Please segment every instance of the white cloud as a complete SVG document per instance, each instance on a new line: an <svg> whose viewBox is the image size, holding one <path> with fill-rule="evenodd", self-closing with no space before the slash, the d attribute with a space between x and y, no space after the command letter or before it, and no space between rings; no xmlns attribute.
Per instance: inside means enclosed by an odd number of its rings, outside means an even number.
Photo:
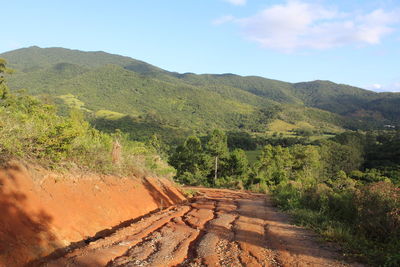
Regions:
<svg viewBox="0 0 400 267"><path fill-rule="evenodd" d="M224 15L226 16L222 16L212 21L214 22L211 22L215 25L219 25L230 22L234 20L235 20L234 16L230 15Z"/></svg>
<svg viewBox="0 0 400 267"><path fill-rule="evenodd" d="M241 5L245 5L247 1L248 0L223 0L226 2L230 3L234 5L239 5L237 6Z"/></svg>
<svg viewBox="0 0 400 267"><path fill-rule="evenodd" d="M354 14L340 12L334 8L298 1L290 0L283 4L271 6L252 16L235 20L242 28L245 37L258 43L265 48L270 48L282 51L289 52L302 48L313 49L326 49L348 45L379 44L383 37L391 33L395 30L394 26L400 22L400 10L388 11L377 9L369 13L361 14Z"/></svg>
<svg viewBox="0 0 400 267"><path fill-rule="evenodd" d="M380 91L378 90L382 89L382 85L380 84L373 84L369 87L373 90Z"/></svg>
<svg viewBox="0 0 400 267"><path fill-rule="evenodd" d="M370 85L365 88L376 92L400 92L400 82L394 82L396 83L388 84L389 85L374 84Z"/></svg>

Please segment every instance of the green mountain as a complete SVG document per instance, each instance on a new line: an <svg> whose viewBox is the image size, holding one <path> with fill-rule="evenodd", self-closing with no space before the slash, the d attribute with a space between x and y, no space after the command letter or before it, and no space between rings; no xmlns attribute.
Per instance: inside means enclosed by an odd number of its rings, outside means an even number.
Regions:
<svg viewBox="0 0 400 267"><path fill-rule="evenodd" d="M170 135L191 132L206 132L215 127L233 130L241 129L256 132L289 130L304 127L323 132L334 132L346 128L381 127L385 124L400 124L400 94L388 93L377 93L346 85L337 84L327 81L315 81L295 84L253 76L244 77L232 74L210 75L211 74L198 75L190 73L181 74L167 71L141 61L127 57L101 52L86 52L61 48L49 48L29 47L0 54L0 58L5 58L15 72L9 79L9 85L14 90L25 88L28 93L41 96L60 105L62 111L67 106L83 109L92 117L95 124L106 129L120 128L129 132L135 131L146 135L149 129L156 132L164 129Z"/></svg>
<svg viewBox="0 0 400 267"><path fill-rule="evenodd" d="M298 83L293 85L294 93L298 98L302 99L305 105L325 110L345 116L358 117L365 117L374 120L383 120L389 123L398 123L400 119L400 108L395 106L400 104L400 93L378 93L346 85L338 84L328 81L315 81L311 82Z"/></svg>

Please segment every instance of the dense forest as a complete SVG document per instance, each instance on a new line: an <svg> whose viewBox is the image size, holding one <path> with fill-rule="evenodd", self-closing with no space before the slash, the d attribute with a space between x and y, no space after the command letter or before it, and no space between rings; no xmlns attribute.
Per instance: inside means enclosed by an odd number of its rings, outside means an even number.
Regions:
<svg viewBox="0 0 400 267"><path fill-rule="evenodd" d="M317 81L293 84L259 77L243 77L231 74L215 75L178 74L126 57L99 52L86 52L57 48L46 49L32 47L0 54L10 62L8 69L5 60L0 60L0 160L2 164L14 158L54 169L77 169L94 172L141 176L149 174L173 177L179 184L240 189L270 194L278 206L292 214L298 223L310 227L328 239L341 243L348 254L374 265L395 266L400 265L400 120L400 94L378 93L325 81ZM110 155L116 143L123 149L117 160Z"/></svg>

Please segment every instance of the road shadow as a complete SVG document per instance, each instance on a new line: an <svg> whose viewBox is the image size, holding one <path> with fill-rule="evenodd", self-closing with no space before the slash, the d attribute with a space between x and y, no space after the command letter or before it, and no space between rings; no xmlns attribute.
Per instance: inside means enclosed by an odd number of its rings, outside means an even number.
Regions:
<svg viewBox="0 0 400 267"><path fill-rule="evenodd" d="M171 188L167 186L161 181L159 181L159 184L162 189L162 190L173 202L175 204L182 202L182 198L174 192Z"/></svg>
<svg viewBox="0 0 400 267"><path fill-rule="evenodd" d="M152 182L145 178L142 179L144 185L158 207L163 208L173 205L180 202L180 200L176 200L177 196L172 193L174 192L164 192L166 191L165 186L159 188L152 183ZM169 195L174 195L174 197L170 199ZM174 202L174 198L175 200L177 202Z"/></svg>
<svg viewBox="0 0 400 267"><path fill-rule="evenodd" d="M93 242L100 239L105 238L114 234L119 230L148 217L149 217L163 209L174 204L173 200L178 201L178 196L170 190L169 191L167 186L161 187L154 186L151 182L146 179L143 179L143 184L152 197L158 208L142 216L132 219L127 220L111 228L102 230L98 232L94 235L85 239L76 242L72 242L70 245L59 248L55 250L50 254L46 256L37 259L30 262L27 266L41 266L48 262L58 259L74 251L84 247ZM96 266L95 262L92 263L95 264L90 266ZM160 193L164 191L164 194Z"/></svg>
<svg viewBox="0 0 400 267"><path fill-rule="evenodd" d="M156 213L160 211L160 209L156 209L142 216L132 219L127 220L123 222L108 229L102 230L98 232L94 235L85 239L76 242L72 242L69 246L62 247L57 249L50 254L44 257L31 261L26 265L27 267L46 266L46 263L60 258L68 254L73 252L78 249L88 246L92 242L94 242L100 239L106 238L112 235L121 229L129 226L140 221L152 216ZM93 263L94 265L89 266L100 266L102 265L97 265Z"/></svg>
<svg viewBox="0 0 400 267"><path fill-rule="evenodd" d="M53 221L52 217L43 210L35 210L31 205L29 197L23 192L27 188L20 186L20 182L24 179L30 179L30 177L24 177L25 173L17 166L13 166L0 170L0 209L1 213L0 220L0 266L21 266L31 260L42 256L61 246L61 242L55 237L50 228L51 222Z"/></svg>

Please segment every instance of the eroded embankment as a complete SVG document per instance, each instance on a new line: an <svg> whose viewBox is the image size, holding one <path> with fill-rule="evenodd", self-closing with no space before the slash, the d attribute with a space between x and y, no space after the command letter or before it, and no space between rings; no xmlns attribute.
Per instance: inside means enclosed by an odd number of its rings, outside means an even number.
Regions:
<svg viewBox="0 0 400 267"><path fill-rule="evenodd" d="M141 179L137 178L120 178L111 176L59 174L35 168L27 169L18 163L14 163L7 167L0 170L0 266L20 266L51 254L63 253L67 247L73 248L81 246L102 236L111 233L120 227L131 224L133 220L160 208L164 208L185 200L181 193L169 180L152 178Z"/></svg>

